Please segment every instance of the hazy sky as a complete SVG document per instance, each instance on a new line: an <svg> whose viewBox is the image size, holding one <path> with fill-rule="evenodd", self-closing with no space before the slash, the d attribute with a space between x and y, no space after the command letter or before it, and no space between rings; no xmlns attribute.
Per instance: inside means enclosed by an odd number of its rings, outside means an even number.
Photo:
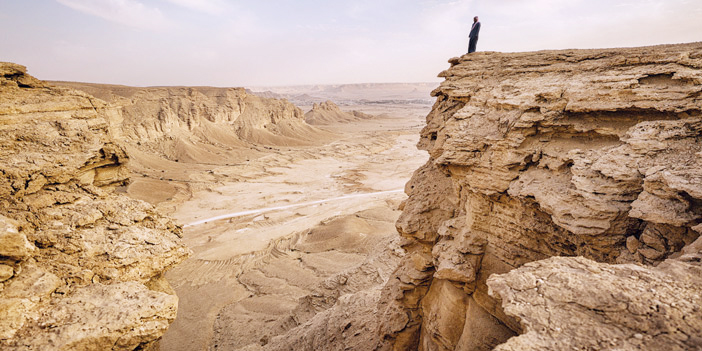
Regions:
<svg viewBox="0 0 702 351"><path fill-rule="evenodd" d="M30 73L41 79L82 81L134 85L197 85L236 86L334 83L438 81L435 75L448 67L447 59L466 53L468 32L474 15L480 15L482 29L478 45L478 51L526 51L546 49L612 47L702 41L702 0L471 0L455 1L433 0L363 0L357 1L283 0L0 0L0 61L10 61L28 66Z"/></svg>

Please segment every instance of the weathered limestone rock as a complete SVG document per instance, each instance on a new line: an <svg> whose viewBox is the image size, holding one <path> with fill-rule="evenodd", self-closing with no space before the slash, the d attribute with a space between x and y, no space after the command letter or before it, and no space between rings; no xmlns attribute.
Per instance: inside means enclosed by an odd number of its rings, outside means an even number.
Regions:
<svg viewBox="0 0 702 351"><path fill-rule="evenodd" d="M34 307L36 305L27 299L17 298L4 298L0 300L0 339L5 340L10 340L24 325L26 320L30 317L35 317L37 313Z"/></svg>
<svg viewBox="0 0 702 351"><path fill-rule="evenodd" d="M405 191L409 196L397 225L408 253L386 288L383 313L405 317L406 323L378 328L386 350L490 350L510 339L501 350L637 348L652 349L694 349L699 346L699 297L700 271L696 264L672 260L700 236L702 204L702 43L625 49L544 51L527 53L475 53L450 60L451 68L439 75L447 79L433 93L437 99L417 146L430 153L430 161L414 174ZM688 323L681 318L696 314ZM566 259L553 256L581 256Z"/></svg>
<svg viewBox="0 0 702 351"><path fill-rule="evenodd" d="M488 282L489 286L502 300L507 313L518 317L526 333L499 346L496 350L612 349L627 350L695 350L702 347L702 294L702 281L699 274L702 270L699 260L702 254L698 252L697 260L689 261L670 260L653 269L630 264L614 265L599 263L579 257L575 258L556 257L527 264L506 274L493 276ZM665 264L674 266L677 272L669 272Z"/></svg>
<svg viewBox="0 0 702 351"><path fill-rule="evenodd" d="M260 348L253 345L243 349L248 351L261 350L274 350L278 351L291 350L309 351L320 350L371 350L377 345L377 340L373 337L381 321L375 318L377 311L376 303L380 297L380 289L371 289L341 296L334 306L317 314L314 318L291 330L287 334L273 338L270 343Z"/></svg>
<svg viewBox="0 0 702 351"><path fill-rule="evenodd" d="M29 298L33 300L48 298L63 282L55 275L36 266L27 264L23 268L21 274L16 278L7 283L2 295L10 298Z"/></svg>
<svg viewBox="0 0 702 351"><path fill-rule="evenodd" d="M0 256L18 259L23 259L30 255L34 249L34 246L29 243L25 235L20 233L18 230L18 223L6 217L0 215Z"/></svg>
<svg viewBox="0 0 702 351"><path fill-rule="evenodd" d="M70 349L93 350L115 349L128 350L147 347L159 339L175 316L177 297L147 289L150 282L161 277L163 272L184 259L190 253L179 240L181 229L146 203L118 194L114 189L128 183L127 154L111 139L107 115L113 112L100 100L72 89L51 87L26 74L24 66L0 62L0 218L0 349L66 350Z"/></svg>
<svg viewBox="0 0 702 351"><path fill-rule="evenodd" d="M466 313L468 306L467 296L461 287L454 285L451 281L444 279L437 279L431 285L428 292L422 300L421 305L421 313L423 321L420 337L420 347L425 350L442 350L448 348L453 348L458 342L461 337L463 330L454 326L465 324Z"/></svg>
<svg viewBox="0 0 702 351"><path fill-rule="evenodd" d="M7 265L1 264L0 265L0 282L3 282L9 279L14 275L14 271L13 267Z"/></svg>
<svg viewBox="0 0 702 351"><path fill-rule="evenodd" d="M39 350L133 350L151 343L162 335L176 316L177 304L177 296L149 290L142 284L135 282L125 282L111 285L94 284L80 289L62 299L58 300L42 313L38 322L31 323L24 331L26 336L19 345L28 349ZM77 310L76 305L83 307Z"/></svg>

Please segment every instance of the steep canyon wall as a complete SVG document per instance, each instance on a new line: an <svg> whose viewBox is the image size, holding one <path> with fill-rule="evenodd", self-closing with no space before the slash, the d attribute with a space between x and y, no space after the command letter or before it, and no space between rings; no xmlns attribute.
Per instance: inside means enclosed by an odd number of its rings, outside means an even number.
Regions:
<svg viewBox="0 0 702 351"><path fill-rule="evenodd" d="M405 189L409 196L397 226L408 252L385 291L379 309L386 313L388 323L380 328L380 344L399 350L491 350L501 343L500 350L636 348L651 349L693 349L701 347L702 315L699 308L701 283L699 241L702 219L702 43L625 49L548 51L528 53L477 53L450 60L451 68L439 75L446 79L433 93L437 100L421 134L420 148L429 152L430 161L416 172Z"/></svg>

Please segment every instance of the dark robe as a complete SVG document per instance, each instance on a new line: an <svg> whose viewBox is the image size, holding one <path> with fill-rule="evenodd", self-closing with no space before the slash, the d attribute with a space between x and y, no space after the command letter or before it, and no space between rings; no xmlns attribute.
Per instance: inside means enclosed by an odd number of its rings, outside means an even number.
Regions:
<svg viewBox="0 0 702 351"><path fill-rule="evenodd" d="M469 44L468 53L471 53L476 51L476 50L481 24L480 22L475 22L473 25L471 30L469 34Z"/></svg>

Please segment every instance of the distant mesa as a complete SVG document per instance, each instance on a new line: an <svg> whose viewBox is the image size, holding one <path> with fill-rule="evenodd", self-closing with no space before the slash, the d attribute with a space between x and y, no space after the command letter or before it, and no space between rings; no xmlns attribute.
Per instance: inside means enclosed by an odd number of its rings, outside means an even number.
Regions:
<svg viewBox="0 0 702 351"><path fill-rule="evenodd" d="M320 103L315 103L310 111L305 114L305 121L310 124L315 125L323 125L341 123L348 123L360 120L373 118L373 116L365 113L353 110L354 111L346 112L341 110L338 105L331 101L328 101Z"/></svg>
<svg viewBox="0 0 702 351"><path fill-rule="evenodd" d="M329 100L341 105L386 105L390 104L399 105L432 105L434 100L430 95L431 91L436 87L438 83L423 83L375 83L331 85L271 86L251 87L250 91L260 96L269 97L285 98L297 106L309 106ZM277 95L269 95L270 92Z"/></svg>
<svg viewBox="0 0 702 351"><path fill-rule="evenodd" d="M257 92L255 92L249 89L245 89L245 91L249 94L255 95L264 98L279 99L283 99L286 97L285 96L273 92L269 90Z"/></svg>

